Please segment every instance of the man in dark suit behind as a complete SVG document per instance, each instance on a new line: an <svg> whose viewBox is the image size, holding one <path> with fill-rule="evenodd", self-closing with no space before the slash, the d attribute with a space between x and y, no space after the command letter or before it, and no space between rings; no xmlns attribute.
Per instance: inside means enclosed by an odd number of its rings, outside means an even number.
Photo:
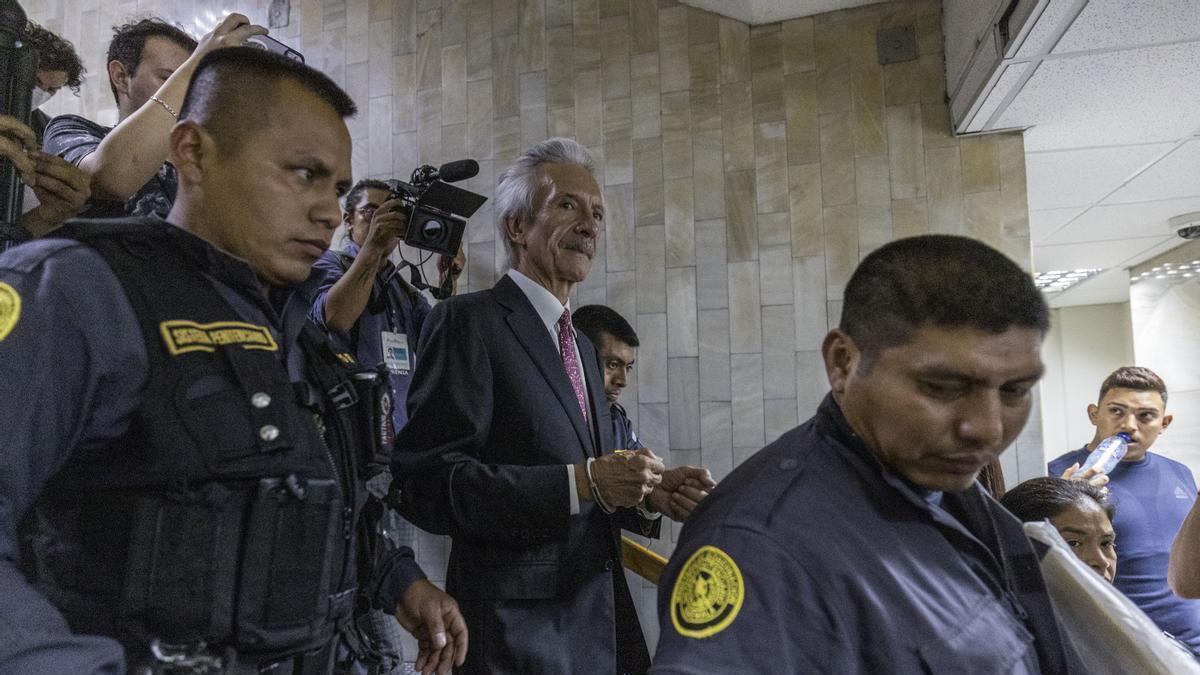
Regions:
<svg viewBox="0 0 1200 675"><path fill-rule="evenodd" d="M595 347L570 324L569 291L590 272L604 207L588 151L571 139L549 139L522 154L503 174L495 191L500 232L514 267L491 289L440 302L426 321L419 344L424 358L416 369L408 398L410 421L397 438L393 472L402 485L398 501L403 514L423 529L453 536L446 584L459 602L474 639L461 673L579 674L645 673L650 661L620 563L619 530L623 527L648 536L657 536L656 505L668 505L671 496L658 488L665 466L648 450L613 453L612 425ZM700 471L684 466L673 471Z"/></svg>

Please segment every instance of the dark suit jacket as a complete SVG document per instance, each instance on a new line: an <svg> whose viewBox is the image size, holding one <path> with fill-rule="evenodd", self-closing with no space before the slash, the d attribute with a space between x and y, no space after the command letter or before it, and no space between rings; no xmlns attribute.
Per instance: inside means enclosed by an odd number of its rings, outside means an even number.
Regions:
<svg viewBox="0 0 1200 675"><path fill-rule="evenodd" d="M447 572L447 590L460 602L472 637L465 673L614 673L619 649L637 651L634 661L647 657L619 561L619 530L622 526L655 537L658 527L626 509L610 516L590 501L580 502L581 514L570 516L567 466L613 449L612 426L596 349L580 334L578 346L590 393L589 424L585 422L553 339L520 288L506 275L493 289L452 298L439 304L426 320L419 346L422 357L415 370L408 398L409 421L397 438L393 472L401 482L400 508L405 517L430 532L452 535L453 545Z"/></svg>

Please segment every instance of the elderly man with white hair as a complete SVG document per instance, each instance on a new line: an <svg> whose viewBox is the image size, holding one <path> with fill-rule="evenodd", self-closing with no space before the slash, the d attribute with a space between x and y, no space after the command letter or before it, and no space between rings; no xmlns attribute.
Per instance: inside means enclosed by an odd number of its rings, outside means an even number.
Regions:
<svg viewBox="0 0 1200 675"><path fill-rule="evenodd" d="M501 176L496 192L499 234L513 265L493 288L440 302L427 319L421 339L422 361L417 365L408 397L409 422L397 438L393 472L403 484L398 503L403 514L423 529L453 536L446 586L458 600L472 633L472 644L462 673L644 673L649 666L648 654L620 562L619 529L657 536L660 513L673 497L662 486L664 464L648 450L615 449L603 378L595 347L572 327L569 293L590 272L604 216L603 200L588 152L575 141L555 137L526 150Z"/></svg>

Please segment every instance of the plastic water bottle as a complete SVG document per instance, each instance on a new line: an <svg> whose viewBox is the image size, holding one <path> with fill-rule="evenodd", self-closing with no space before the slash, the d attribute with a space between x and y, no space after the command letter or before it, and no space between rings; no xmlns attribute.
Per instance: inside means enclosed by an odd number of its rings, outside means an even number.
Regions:
<svg viewBox="0 0 1200 675"><path fill-rule="evenodd" d="M1121 432L1100 442L1088 456L1079 473L1085 472L1094 466L1098 466L1103 474L1107 474L1121 461L1127 452L1131 438L1126 432Z"/></svg>

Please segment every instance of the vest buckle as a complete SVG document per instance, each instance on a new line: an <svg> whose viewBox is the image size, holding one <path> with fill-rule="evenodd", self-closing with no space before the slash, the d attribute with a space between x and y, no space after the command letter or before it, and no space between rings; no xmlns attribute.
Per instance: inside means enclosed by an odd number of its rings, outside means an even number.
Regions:
<svg viewBox="0 0 1200 675"><path fill-rule="evenodd" d="M329 388L326 392L329 399L337 409L346 409L356 404L359 399L357 392L351 383L343 381Z"/></svg>
<svg viewBox="0 0 1200 675"><path fill-rule="evenodd" d="M165 674L186 673L190 675L216 675L226 672L224 658L210 649L203 641L187 644L171 644L156 638L150 643L150 651L154 664L150 672Z"/></svg>

